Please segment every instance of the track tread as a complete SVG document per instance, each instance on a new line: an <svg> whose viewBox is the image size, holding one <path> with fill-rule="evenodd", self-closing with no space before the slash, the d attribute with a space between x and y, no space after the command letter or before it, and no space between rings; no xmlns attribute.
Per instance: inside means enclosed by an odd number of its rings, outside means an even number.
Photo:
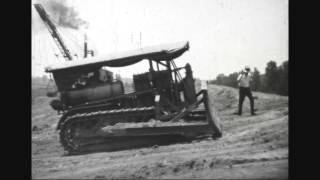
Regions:
<svg viewBox="0 0 320 180"><path fill-rule="evenodd" d="M120 118L131 119L135 116L139 118L143 118L143 116L145 116L150 117L154 115L154 107L143 107L139 108L116 109L102 111L100 110L93 112L81 113L77 113L70 116L65 117L65 119L61 124L61 128L59 133L60 137L60 142L65 150L70 154L76 154L86 150L72 142L72 133L74 132L69 132L69 130L72 131L75 123L86 122L93 121L97 119L101 120L103 115L103 121L108 121L112 120L113 124L114 123L114 119L122 119ZM128 114L130 114L129 118Z"/></svg>

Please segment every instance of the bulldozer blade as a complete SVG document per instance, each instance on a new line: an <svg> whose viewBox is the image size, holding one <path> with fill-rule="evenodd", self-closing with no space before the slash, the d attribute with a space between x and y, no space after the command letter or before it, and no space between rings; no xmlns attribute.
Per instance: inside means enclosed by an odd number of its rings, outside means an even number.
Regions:
<svg viewBox="0 0 320 180"><path fill-rule="evenodd" d="M205 107L207 114L207 118L208 122L212 128L214 132L214 137L218 137L217 138L222 136L222 129L220 121L220 119L214 105L214 101L210 95L208 95L208 91L205 91L204 94L205 102L204 100L205 106Z"/></svg>

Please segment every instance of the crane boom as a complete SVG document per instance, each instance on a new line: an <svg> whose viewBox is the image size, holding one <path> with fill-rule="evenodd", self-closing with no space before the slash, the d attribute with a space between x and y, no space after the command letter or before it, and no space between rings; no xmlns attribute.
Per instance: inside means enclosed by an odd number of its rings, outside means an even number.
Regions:
<svg viewBox="0 0 320 180"><path fill-rule="evenodd" d="M61 37L61 36L57 30L57 29L53 23L50 19L50 17L46 12L44 8L43 8L41 4L34 4L35 8L39 14L41 18L45 24L54 40L63 56L67 60L72 60L72 56L71 56L70 52L65 45Z"/></svg>

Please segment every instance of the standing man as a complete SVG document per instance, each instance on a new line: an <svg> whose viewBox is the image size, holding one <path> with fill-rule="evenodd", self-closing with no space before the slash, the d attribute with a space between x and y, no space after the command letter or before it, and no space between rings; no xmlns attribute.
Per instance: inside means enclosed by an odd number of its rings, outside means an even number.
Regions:
<svg viewBox="0 0 320 180"><path fill-rule="evenodd" d="M239 83L239 102L238 111L238 115L242 115L242 105L244 100L247 95L250 101L251 115L255 115L254 108L254 99L251 92L250 85L250 81L252 81L252 79L249 66L245 66L245 70L240 72L240 74L237 79Z"/></svg>

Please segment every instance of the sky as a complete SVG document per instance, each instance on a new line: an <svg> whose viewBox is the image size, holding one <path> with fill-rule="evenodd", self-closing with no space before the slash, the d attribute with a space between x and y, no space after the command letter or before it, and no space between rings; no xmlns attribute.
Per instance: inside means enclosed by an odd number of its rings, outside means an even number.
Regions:
<svg viewBox="0 0 320 180"><path fill-rule="evenodd" d="M267 62L273 60L279 65L284 61L288 60L288 0L69 0L65 2L78 11L81 18L89 23L88 28L81 28L77 30L73 30L66 28L60 28L67 46L72 52L81 51L84 33L89 37L89 48L94 50L97 56L134 49L145 46L186 41L190 42L190 49L180 57L175 60L177 66L183 66L187 63L191 64L195 76L204 79L213 79L220 73L227 74L238 71L248 64L251 68L256 67L260 72L264 73ZM43 24L34 8L32 9L32 76L40 76L44 74L44 67L63 61L55 56L59 52L47 29L41 28ZM130 77L134 74L146 72L148 68L147 62L138 64L125 68L112 68L111 71L118 73L123 77Z"/></svg>

